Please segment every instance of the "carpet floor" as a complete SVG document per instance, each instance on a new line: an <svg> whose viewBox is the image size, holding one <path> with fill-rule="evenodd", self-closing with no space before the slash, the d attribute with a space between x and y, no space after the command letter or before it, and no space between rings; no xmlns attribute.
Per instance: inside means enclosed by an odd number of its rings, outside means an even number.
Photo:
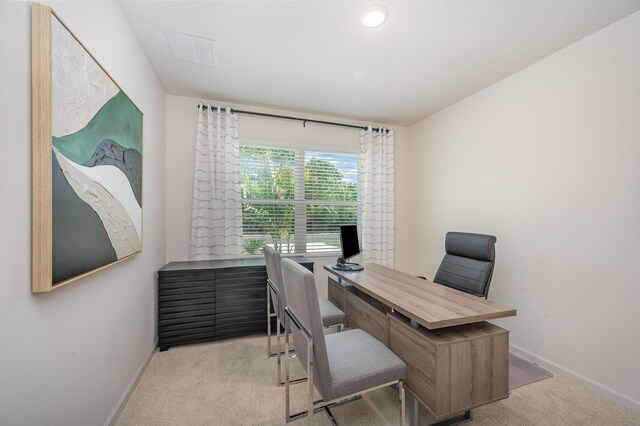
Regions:
<svg viewBox="0 0 640 426"><path fill-rule="evenodd" d="M156 352L117 421L116 425L212 425L216 426L239 425L284 425L284 387L276 386L276 358L266 358L266 336L259 336L211 343L175 347L165 352ZM640 415L592 392L562 377L555 377L514 389L508 399L473 410L473 425L640 425ZM336 407L331 410L338 422L343 425L355 426L394 425L399 424L397 389L385 388L364 395L362 399ZM292 404L295 411L303 410L306 382L292 386ZM326 415L319 411L314 418L314 425L331 425ZM420 412L420 425L427 425L434 420L421 407ZM293 377L302 377L302 371L299 361L295 360ZM290 424L306 424L306 418Z"/></svg>

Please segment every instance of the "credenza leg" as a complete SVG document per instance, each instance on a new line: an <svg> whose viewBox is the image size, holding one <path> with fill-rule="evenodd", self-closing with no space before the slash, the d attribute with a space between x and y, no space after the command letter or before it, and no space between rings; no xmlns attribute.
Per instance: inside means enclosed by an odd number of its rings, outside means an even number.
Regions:
<svg viewBox="0 0 640 426"><path fill-rule="evenodd" d="M466 410L463 414L438 422L431 424L431 426L452 426L468 422L472 420L472 415L471 410Z"/></svg>
<svg viewBox="0 0 640 426"><path fill-rule="evenodd" d="M418 411L418 403L419 405L417 398L410 393L409 394L409 399L408 397L409 403L409 426L417 426L418 424L418 416L419 418Z"/></svg>
<svg viewBox="0 0 640 426"><path fill-rule="evenodd" d="M412 392L409 392L408 404L409 414L409 426L418 426L419 416L419 401ZM468 410L463 413L454 417L444 420L438 422L432 423L428 426L452 426L468 422L472 420L472 414L471 410Z"/></svg>

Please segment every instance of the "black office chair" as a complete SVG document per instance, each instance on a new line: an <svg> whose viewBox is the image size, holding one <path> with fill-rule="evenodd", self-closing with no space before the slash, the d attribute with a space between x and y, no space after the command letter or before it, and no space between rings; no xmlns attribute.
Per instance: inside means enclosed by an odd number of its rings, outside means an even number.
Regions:
<svg viewBox="0 0 640 426"><path fill-rule="evenodd" d="M471 294L480 297L487 298L494 268L495 258L495 244L497 240L495 236L471 233L453 232L447 232L445 242L445 249L446 253L434 278L433 282Z"/></svg>

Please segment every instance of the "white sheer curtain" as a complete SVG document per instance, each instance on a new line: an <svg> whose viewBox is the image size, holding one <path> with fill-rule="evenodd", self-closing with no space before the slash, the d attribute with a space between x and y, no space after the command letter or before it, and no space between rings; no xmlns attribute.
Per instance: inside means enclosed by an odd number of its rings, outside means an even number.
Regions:
<svg viewBox="0 0 640 426"><path fill-rule="evenodd" d="M240 186L240 160L237 115L233 114L228 106L226 110L208 105L206 109L199 105L194 174L190 258L192 260L204 260L236 257L243 253L242 225L242 210Z"/></svg>
<svg viewBox="0 0 640 426"><path fill-rule="evenodd" d="M369 126L368 130L360 132L360 139L361 151L359 165L359 176L361 215L362 253L363 261L375 263L390 267L394 267L394 234L395 230L394 213L394 140L393 129L373 129Z"/></svg>

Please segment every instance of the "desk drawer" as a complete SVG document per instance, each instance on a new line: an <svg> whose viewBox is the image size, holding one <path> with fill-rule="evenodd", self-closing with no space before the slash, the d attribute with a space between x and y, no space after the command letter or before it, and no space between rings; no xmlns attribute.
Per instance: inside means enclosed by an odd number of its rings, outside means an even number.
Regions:
<svg viewBox="0 0 640 426"><path fill-rule="evenodd" d="M408 370L408 375L406 381L407 386L430 408L436 408L436 347L408 324L397 320L393 317L390 318L389 342L390 349L407 364Z"/></svg>
<svg viewBox="0 0 640 426"><path fill-rule="evenodd" d="M412 327L408 319L398 314L389 314L389 347L409 366L407 385L429 409L437 420L476 407L508 397L508 331L487 322L482 322L433 330L428 330L422 327Z"/></svg>

